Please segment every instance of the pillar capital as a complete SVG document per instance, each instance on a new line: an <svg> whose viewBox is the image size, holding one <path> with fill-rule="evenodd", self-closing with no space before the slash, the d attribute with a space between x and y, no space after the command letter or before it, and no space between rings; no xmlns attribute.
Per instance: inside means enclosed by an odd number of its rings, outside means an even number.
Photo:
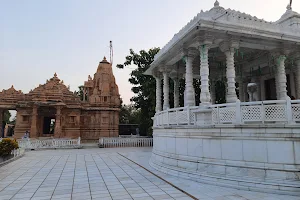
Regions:
<svg viewBox="0 0 300 200"><path fill-rule="evenodd" d="M231 38L228 40L222 41L219 45L220 50L225 53L228 52L232 52L233 52L233 54L235 49L239 49L240 43L239 38Z"/></svg>
<svg viewBox="0 0 300 200"><path fill-rule="evenodd" d="M162 74L166 73L169 74L172 70L170 67L172 66L164 66L166 65L163 66L159 68L159 72Z"/></svg>
<svg viewBox="0 0 300 200"><path fill-rule="evenodd" d="M195 58L195 57L198 53L197 49L195 48L183 48L183 52L184 56L188 57Z"/></svg>
<svg viewBox="0 0 300 200"><path fill-rule="evenodd" d="M214 37L212 35L205 33L204 34L200 34L200 35L196 37L196 43L198 47L202 47L200 46L205 45L209 46L212 45L213 41L214 41Z"/></svg>
<svg viewBox="0 0 300 200"><path fill-rule="evenodd" d="M162 77L162 73L160 71L156 71L153 73L153 77L156 79L162 80L160 79L164 78Z"/></svg>

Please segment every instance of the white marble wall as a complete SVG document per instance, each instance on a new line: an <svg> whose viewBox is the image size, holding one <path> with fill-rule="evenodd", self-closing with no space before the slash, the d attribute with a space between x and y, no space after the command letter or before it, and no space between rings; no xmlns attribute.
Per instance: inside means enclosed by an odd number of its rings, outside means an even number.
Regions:
<svg viewBox="0 0 300 200"><path fill-rule="evenodd" d="M151 161L153 165L160 166L160 169L165 167L181 173L189 173L185 176L190 176L191 171L199 175L205 174L216 178L216 180L223 179L233 183L238 182L251 181L255 183L253 188L258 188L271 187L274 179L274 187L278 189L281 183L283 188L280 190L285 190L285 184L293 185L288 190L296 190L300 193L300 137L299 130L293 127L277 128L273 128L271 125L259 128L249 127L234 127L194 129L175 128L171 129L154 129L154 140L153 155Z"/></svg>

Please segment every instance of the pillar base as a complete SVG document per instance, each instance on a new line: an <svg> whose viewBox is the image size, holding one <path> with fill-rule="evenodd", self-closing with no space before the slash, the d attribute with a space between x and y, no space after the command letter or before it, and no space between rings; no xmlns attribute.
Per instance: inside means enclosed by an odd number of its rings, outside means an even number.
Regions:
<svg viewBox="0 0 300 200"><path fill-rule="evenodd" d="M200 108L194 111L196 120L196 125L211 125L212 123L212 109L208 108L203 108L203 107L201 108L200 106Z"/></svg>

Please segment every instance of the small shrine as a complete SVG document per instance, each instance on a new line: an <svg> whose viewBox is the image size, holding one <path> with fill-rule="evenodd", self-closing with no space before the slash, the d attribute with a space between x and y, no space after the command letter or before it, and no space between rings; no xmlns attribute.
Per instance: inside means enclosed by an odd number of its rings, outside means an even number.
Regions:
<svg viewBox="0 0 300 200"><path fill-rule="evenodd" d="M0 120L2 128L3 114L5 110L17 110L16 123L14 133L14 137L18 138L22 138L27 130L31 138L49 137L60 138L76 138L80 137L84 140L97 140L101 137L114 137L118 136L119 117L120 105L120 97L118 89L112 70L112 64L107 61L105 57L99 64L93 79L90 75L83 88L83 97L81 98L76 94L70 91L70 88L65 85L63 81L59 79L56 73L51 79L47 80L45 84L40 85L25 95L21 90L16 90L13 85L8 89L0 92ZM4 135L3 134L1 129L0 135Z"/></svg>

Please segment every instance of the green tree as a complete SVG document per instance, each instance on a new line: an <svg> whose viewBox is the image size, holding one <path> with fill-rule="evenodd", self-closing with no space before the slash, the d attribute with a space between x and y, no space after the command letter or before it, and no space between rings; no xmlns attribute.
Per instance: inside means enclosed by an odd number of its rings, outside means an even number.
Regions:
<svg viewBox="0 0 300 200"><path fill-rule="evenodd" d="M120 124L138 124L140 123L141 111L142 110L138 109L132 104L127 105L123 104L121 107L120 113L120 117L119 120Z"/></svg>
<svg viewBox="0 0 300 200"><path fill-rule="evenodd" d="M78 91L75 90L74 93L75 94L80 97L80 100L83 101L84 93L84 89L83 91L84 87L83 85L80 86L78 86Z"/></svg>
<svg viewBox="0 0 300 200"><path fill-rule="evenodd" d="M5 110L4 113L3 121L5 124L9 124L10 122L11 112L10 114L9 110Z"/></svg>
<svg viewBox="0 0 300 200"><path fill-rule="evenodd" d="M122 69L126 66L135 65L138 67L132 71L130 75L129 82L133 85L132 90L135 95L130 99L134 104L135 108L140 109L140 131L141 135L150 135L152 132L152 121L151 117L153 117L155 113L155 79L151 76L147 76L143 74L150 66L154 59L154 57L160 49L158 48L152 48L147 51L143 50L139 51L139 53L134 52L131 48L128 56L126 56L124 64L118 64L117 67Z"/></svg>

